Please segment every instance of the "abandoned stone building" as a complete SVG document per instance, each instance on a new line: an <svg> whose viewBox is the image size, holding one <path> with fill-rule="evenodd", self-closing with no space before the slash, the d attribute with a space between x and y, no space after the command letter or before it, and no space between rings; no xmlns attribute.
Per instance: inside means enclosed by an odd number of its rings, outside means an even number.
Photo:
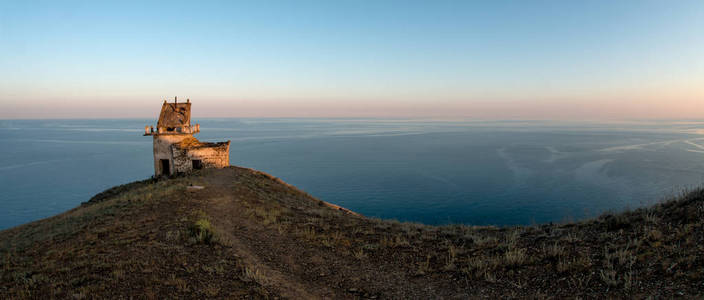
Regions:
<svg viewBox="0 0 704 300"><path fill-rule="evenodd" d="M178 103L175 97L173 103L164 102L162 106L156 129L152 126L146 126L144 136L153 136L153 145L154 167L155 176L165 176L189 172L195 169L210 168L220 168L229 166L229 153L230 141L213 143L198 141L193 135L200 132L200 124L190 125L191 107L190 99L183 103Z"/></svg>

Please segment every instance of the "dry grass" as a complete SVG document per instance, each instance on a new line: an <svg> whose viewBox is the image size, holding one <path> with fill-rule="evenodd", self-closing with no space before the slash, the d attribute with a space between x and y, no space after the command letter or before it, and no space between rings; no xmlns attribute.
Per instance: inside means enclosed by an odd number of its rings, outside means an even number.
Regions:
<svg viewBox="0 0 704 300"><path fill-rule="evenodd" d="M247 266L242 269L242 273L241 278L243 281L248 282L252 281L257 283L261 285L266 285L267 281L267 279L265 275L260 270L255 267Z"/></svg>
<svg viewBox="0 0 704 300"><path fill-rule="evenodd" d="M546 245L544 243L542 252L544 253L545 257L550 258L559 258L567 254L566 248L565 247L561 245L557 242L552 243L554 244Z"/></svg>
<svg viewBox="0 0 704 300"><path fill-rule="evenodd" d="M215 230L210 223L206 218L200 218L192 224L189 229L192 238L194 243L198 243L209 244L215 242L216 236Z"/></svg>
<svg viewBox="0 0 704 300"><path fill-rule="evenodd" d="M361 260L367 257L363 249L359 249L354 251L353 252L354 257L360 260Z"/></svg>
<svg viewBox="0 0 704 300"><path fill-rule="evenodd" d="M650 208L620 213L605 214L593 220L556 225L521 226L508 228L453 225L436 227L419 224L365 218L346 213L262 173L234 168L203 175L122 186L95 197L91 203L56 217L0 232L0 297L5 298L137 297L194 298L375 298L527 297L532 298L640 298L651 295L662 298L700 296L704 265L700 244L704 237L704 191L696 190ZM185 192L185 186L193 181L208 188L199 193Z"/></svg>

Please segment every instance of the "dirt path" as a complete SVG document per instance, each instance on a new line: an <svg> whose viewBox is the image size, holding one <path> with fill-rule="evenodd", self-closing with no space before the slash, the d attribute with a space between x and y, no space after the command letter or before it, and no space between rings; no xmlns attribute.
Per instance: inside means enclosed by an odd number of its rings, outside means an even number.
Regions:
<svg viewBox="0 0 704 300"><path fill-rule="evenodd" d="M231 253L243 260L245 265L260 278L260 284L286 298L299 299L329 298L336 295L332 290L324 286L311 284L296 278L296 274L286 270L295 270L298 266L293 265L297 260L286 245L294 244L289 238L270 229L263 228L258 224L252 221L247 213L247 208L242 205L243 201L249 194L247 190L239 186L236 174L230 173L217 176L210 177L205 182L206 189L194 193L194 200L203 204L202 208L212 220L221 238L230 248ZM273 261L272 257L281 258Z"/></svg>
<svg viewBox="0 0 704 300"><path fill-rule="evenodd" d="M233 253L262 274L262 284L273 289L280 295L293 298L357 298L362 297L375 298L381 295L396 297L431 297L438 294L434 289L444 287L445 274L435 275L433 281L442 281L430 286L428 279L415 276L415 260L423 261L425 257L398 255L404 252L413 254L419 249L411 249L406 245L400 245L395 249L389 249L387 256L355 258L354 249L360 250L365 244L375 242L347 236L358 226L366 227L375 226L366 219L333 205L327 204L265 174L252 177L253 170L239 168L234 171L222 172L214 171L202 183L206 188L194 193L194 199L202 204L201 209L207 213L227 244L231 245ZM252 216L260 210L264 213L290 211L286 218L264 226L258 218ZM318 236L312 238L301 237L299 233L308 229L314 230ZM265 189L276 193L276 198L260 192L262 187L257 184L265 184ZM375 235L379 239L395 231L390 228ZM312 212L324 212L328 218L322 219Z"/></svg>

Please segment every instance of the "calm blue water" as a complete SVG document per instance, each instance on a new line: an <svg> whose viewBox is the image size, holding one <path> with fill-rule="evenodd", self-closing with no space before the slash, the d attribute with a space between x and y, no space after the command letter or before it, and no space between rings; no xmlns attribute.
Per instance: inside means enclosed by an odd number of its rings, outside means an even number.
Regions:
<svg viewBox="0 0 704 300"><path fill-rule="evenodd" d="M198 119L202 132L196 137L208 141L232 140L231 163L268 172L322 199L370 216L435 224L456 223L508 225L566 221L593 216L609 210L614 211L646 205L686 188L701 185L704 177L704 122L598 123L568 123L516 121L463 121L453 122L406 120L310 119ZM150 177L152 173L151 137L142 137L143 127L156 121L146 120L0 120L0 228L6 228L53 215L75 207L95 194L112 186Z"/></svg>

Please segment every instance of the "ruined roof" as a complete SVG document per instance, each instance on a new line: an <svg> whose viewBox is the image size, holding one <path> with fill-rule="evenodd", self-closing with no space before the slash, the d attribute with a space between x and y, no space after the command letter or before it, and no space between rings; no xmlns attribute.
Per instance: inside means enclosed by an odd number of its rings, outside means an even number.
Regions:
<svg viewBox="0 0 704 300"><path fill-rule="evenodd" d="M158 120L157 127L175 127L190 126L191 102L181 103L167 103L165 102L162 106L161 112Z"/></svg>
<svg viewBox="0 0 704 300"><path fill-rule="evenodd" d="M191 149L200 148L219 147L229 145L231 141L214 143L210 142L202 142L194 137L190 136L177 143L172 146L182 149Z"/></svg>

